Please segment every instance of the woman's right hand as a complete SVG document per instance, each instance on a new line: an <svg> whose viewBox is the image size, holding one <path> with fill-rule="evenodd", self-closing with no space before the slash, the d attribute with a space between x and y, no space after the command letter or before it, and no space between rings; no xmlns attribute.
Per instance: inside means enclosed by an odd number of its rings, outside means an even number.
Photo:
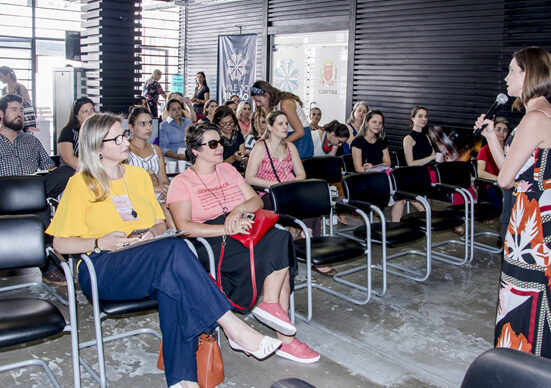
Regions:
<svg viewBox="0 0 551 388"><path fill-rule="evenodd" d="M480 115L475 124L473 128L476 130L480 128L484 125L486 124L486 128L482 131L481 135L487 138L487 137L492 135L495 134L494 128L494 124L493 120L485 119L485 114L481 114L483 115Z"/></svg>
<svg viewBox="0 0 551 388"><path fill-rule="evenodd" d="M133 237L127 238L124 232L115 231L103 236L98 239L98 248L104 251L110 251L122 248L137 242L140 241L140 237Z"/></svg>

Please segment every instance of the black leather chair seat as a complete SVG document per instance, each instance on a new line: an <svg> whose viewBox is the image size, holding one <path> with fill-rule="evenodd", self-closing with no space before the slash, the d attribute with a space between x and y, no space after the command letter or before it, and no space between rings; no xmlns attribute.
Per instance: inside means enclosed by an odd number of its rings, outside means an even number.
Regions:
<svg viewBox="0 0 551 388"><path fill-rule="evenodd" d="M481 222L497 218L501 215L502 209L495 206L489 203L480 203L474 205L474 216L475 220ZM448 209L458 211L463 211L465 205L459 204L461 205L452 205L446 208Z"/></svg>
<svg viewBox="0 0 551 388"><path fill-rule="evenodd" d="M59 310L51 303L43 300L23 298L0 299L0 347L10 346L48 337L54 335L63 331L66 325L65 319Z"/></svg>
<svg viewBox="0 0 551 388"><path fill-rule="evenodd" d="M329 264L356 258L364 254L365 248L355 241L342 237L315 237L311 239L312 252L311 250L312 263L318 265ZM306 239L295 240L295 247L298 258L306 258Z"/></svg>
<svg viewBox="0 0 551 388"><path fill-rule="evenodd" d="M528 353L517 350L505 348L495 348L485 352L473 361L466 373L461 388L483 387L486 388L524 388L526 387L537 388L551 387L551 360Z"/></svg>
<svg viewBox="0 0 551 388"><path fill-rule="evenodd" d="M432 231L440 231L449 230L464 224L464 221L462 215L456 211L450 210L433 210L431 213ZM425 212L414 212L403 216L401 220L403 222L410 223L419 227L426 227L426 221Z"/></svg>
<svg viewBox="0 0 551 388"><path fill-rule="evenodd" d="M418 227L412 224L399 223L395 222L386 222L386 235L387 247L393 248L401 244L417 240L425 236L425 232L421 231ZM371 224L371 236L374 241L372 242L379 244L382 240L382 224L379 222ZM354 230L354 235L362 238L366 238L366 226L360 226Z"/></svg>
<svg viewBox="0 0 551 388"><path fill-rule="evenodd" d="M156 309L158 308L157 300L153 299L145 298L146 299L116 301L100 300L100 310L104 313L110 315L119 315L128 314L145 311ZM92 297L87 297L90 303L92 303Z"/></svg>

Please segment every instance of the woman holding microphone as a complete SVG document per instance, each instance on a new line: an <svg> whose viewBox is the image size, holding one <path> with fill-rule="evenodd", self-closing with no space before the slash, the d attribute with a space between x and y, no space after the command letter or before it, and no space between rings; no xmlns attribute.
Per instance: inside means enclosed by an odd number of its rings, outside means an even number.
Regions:
<svg viewBox="0 0 551 388"><path fill-rule="evenodd" d="M474 129L487 125L483 132L495 161L500 170L497 180L499 185L505 189L513 188L514 201L506 234L496 322L495 346L513 348L551 359L551 329L549 324L551 268L551 159L549 155L551 148L551 56L545 49L530 47L516 52L511 60L506 80L508 96L518 97L512 107L525 110L525 114L517 127L509 149L505 153L495 130L493 122L481 114Z"/></svg>

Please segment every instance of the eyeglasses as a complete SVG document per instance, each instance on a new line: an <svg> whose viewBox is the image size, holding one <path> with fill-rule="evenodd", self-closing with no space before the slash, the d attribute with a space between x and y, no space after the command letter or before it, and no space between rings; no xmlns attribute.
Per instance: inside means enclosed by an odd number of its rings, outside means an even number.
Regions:
<svg viewBox="0 0 551 388"><path fill-rule="evenodd" d="M259 88L255 87L251 87L250 90L250 92L251 96L255 96L264 95L266 92L263 90Z"/></svg>
<svg viewBox="0 0 551 388"><path fill-rule="evenodd" d="M504 127L495 127L495 132L501 132L506 133L508 130L508 128Z"/></svg>
<svg viewBox="0 0 551 388"><path fill-rule="evenodd" d="M217 149L219 145L222 145L223 147L223 143L221 139L219 140L211 140L205 143L204 143L199 144L202 146L204 145L208 145L209 148L213 150Z"/></svg>
<svg viewBox="0 0 551 388"><path fill-rule="evenodd" d="M125 130L122 134L110 139L104 139L102 142L114 141L116 145L121 145L123 141L123 139L128 139L130 136L130 130Z"/></svg>

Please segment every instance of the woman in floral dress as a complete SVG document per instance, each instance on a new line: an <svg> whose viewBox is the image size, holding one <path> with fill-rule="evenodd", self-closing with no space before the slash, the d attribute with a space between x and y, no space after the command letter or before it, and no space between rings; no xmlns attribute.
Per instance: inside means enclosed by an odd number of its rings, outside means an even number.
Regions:
<svg viewBox="0 0 551 388"><path fill-rule="evenodd" d="M516 52L509 66L509 72L506 79L508 94L517 98L513 107L519 109L523 107L526 112L516 129L516 133L506 157L495 134L493 122L480 116L475 126L488 125L483 133L487 140L492 154L500 170L497 183L504 188L513 188L514 203L505 239L504 254L498 301L495 337L495 346L513 348L551 359L551 168L551 79L551 55L541 48L531 47Z"/></svg>

